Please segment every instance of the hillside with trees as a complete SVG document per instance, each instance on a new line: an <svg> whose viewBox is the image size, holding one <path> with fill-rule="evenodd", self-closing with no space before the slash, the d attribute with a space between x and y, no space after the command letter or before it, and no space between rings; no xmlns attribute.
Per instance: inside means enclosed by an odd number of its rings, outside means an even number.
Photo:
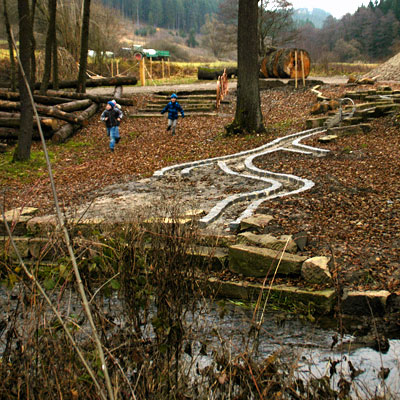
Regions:
<svg viewBox="0 0 400 400"><path fill-rule="evenodd" d="M384 0L379 3L371 3L366 7L361 7L352 15L348 14L338 20L330 16L325 21L322 29L317 29L311 23L300 28L296 44L308 50L314 59L324 58L328 61L340 61L344 62L359 61L383 61L400 51L400 18L398 1Z"/></svg>
<svg viewBox="0 0 400 400"><path fill-rule="evenodd" d="M211 15L217 11L219 0L102 0L103 4L109 7L119 10L124 17L134 21L137 25L143 23L168 29L181 30L188 32L193 29L198 32L206 19L206 15Z"/></svg>

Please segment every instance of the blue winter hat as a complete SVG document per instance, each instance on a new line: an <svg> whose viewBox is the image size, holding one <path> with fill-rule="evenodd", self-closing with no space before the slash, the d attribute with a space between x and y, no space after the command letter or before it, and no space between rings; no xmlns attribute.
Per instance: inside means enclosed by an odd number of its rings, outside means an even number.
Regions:
<svg viewBox="0 0 400 400"><path fill-rule="evenodd" d="M108 101L107 104L111 106L113 109L115 105L113 101Z"/></svg>
<svg viewBox="0 0 400 400"><path fill-rule="evenodd" d="M174 93L171 95L171 98L173 98L177 99L178 96Z"/></svg>

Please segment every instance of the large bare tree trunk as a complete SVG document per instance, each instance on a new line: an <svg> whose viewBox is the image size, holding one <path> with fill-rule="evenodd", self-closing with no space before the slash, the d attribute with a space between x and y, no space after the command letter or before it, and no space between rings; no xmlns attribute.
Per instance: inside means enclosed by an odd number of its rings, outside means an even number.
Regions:
<svg viewBox="0 0 400 400"><path fill-rule="evenodd" d="M19 85L21 108L20 129L19 131L18 144L13 157L14 161L24 161L29 160L32 140L32 136L33 128L32 124L33 116L33 110L29 95L21 69L19 69ZM22 66L27 80L30 84L31 72L31 54L32 46L31 35L32 31L31 22L32 21L30 13L29 0L18 0L19 30L19 53Z"/></svg>
<svg viewBox="0 0 400 400"><path fill-rule="evenodd" d="M53 63L53 88L57 90L59 89L59 85L58 68L58 47L56 31L54 33L53 47L52 48L53 55L52 59Z"/></svg>
<svg viewBox="0 0 400 400"><path fill-rule="evenodd" d="M50 78L52 65L53 41L55 40L56 28L56 14L57 0L48 0L48 6L49 18L47 34L46 38L45 53L45 60L43 76L40 90L43 95L46 92Z"/></svg>
<svg viewBox="0 0 400 400"><path fill-rule="evenodd" d="M6 30L9 49L10 65L10 72L11 90L14 91L16 90L16 68L14 56L14 52L11 33L11 28L8 16L7 5L7 0L3 0L3 9L5 25Z"/></svg>
<svg viewBox="0 0 400 400"><path fill-rule="evenodd" d="M34 34L34 25L35 17L36 5L37 1L36 0L32 0L31 11L31 22L30 26L31 30L31 69L30 74L31 76L30 81L32 85L34 85L36 81L36 61L35 54L36 42Z"/></svg>
<svg viewBox="0 0 400 400"><path fill-rule="evenodd" d="M238 29L238 79L236 112L234 121L230 125L226 127L227 134L236 134L246 132L261 132L265 131L260 103L259 87L258 40L258 0L239 0Z"/></svg>
<svg viewBox="0 0 400 400"><path fill-rule="evenodd" d="M90 0L84 0L83 16L82 21L81 38L80 61L77 90L78 93L86 93L86 72L87 66L88 44L89 33L90 15Z"/></svg>

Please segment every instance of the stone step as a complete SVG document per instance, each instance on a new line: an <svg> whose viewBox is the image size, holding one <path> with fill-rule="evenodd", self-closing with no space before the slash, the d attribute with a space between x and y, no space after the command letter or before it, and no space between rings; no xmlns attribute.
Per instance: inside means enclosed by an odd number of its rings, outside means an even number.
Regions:
<svg viewBox="0 0 400 400"><path fill-rule="evenodd" d="M368 117L350 117L352 118L347 118L342 121L341 124L344 126L350 126L357 125L365 121Z"/></svg>
<svg viewBox="0 0 400 400"><path fill-rule="evenodd" d="M22 258L31 258L35 260L52 260L66 253L61 250L59 243L49 240L48 238L34 237L14 237L13 239ZM4 236L0 236L0 256L9 257L16 260L18 257L8 237Z"/></svg>
<svg viewBox="0 0 400 400"><path fill-rule="evenodd" d="M185 114L187 112L197 112L206 111L215 110L215 105L211 105L213 106L204 107L202 106L196 107L194 106L188 107L185 109L184 110ZM156 107L147 107L143 109L138 109L138 112L141 113L152 113L157 112L157 111L161 113L161 112L160 108Z"/></svg>
<svg viewBox="0 0 400 400"><path fill-rule="evenodd" d="M170 97L172 93L174 93L178 96L178 100L179 99L185 96L191 96L189 97L195 96L199 96L216 95L216 89L192 90L184 90L178 91L180 90L175 90L171 86L171 90L165 91L160 91L155 93L155 95L164 96Z"/></svg>
<svg viewBox="0 0 400 400"><path fill-rule="evenodd" d="M317 118L311 118L307 120L306 121L306 128L309 129L320 127L324 126L324 123L327 121L328 117L319 117Z"/></svg>
<svg viewBox="0 0 400 400"><path fill-rule="evenodd" d="M385 290L379 291L348 291L344 293L341 303L341 309L343 313L348 314L367 315L372 317L376 317L383 316L386 310L387 302L389 297L391 293Z"/></svg>
<svg viewBox="0 0 400 400"><path fill-rule="evenodd" d="M283 307L287 310L289 304L297 309L304 309L305 312L312 312L316 314L328 314L332 312L336 304L336 294L333 289L319 290L314 290L310 288L301 288L285 285L269 285L266 287L260 284L242 281L223 281L216 278L212 277L208 279L209 289L219 297L234 299L238 299L247 302L253 303L257 301L262 293L262 301L268 297L268 304Z"/></svg>
<svg viewBox="0 0 400 400"><path fill-rule="evenodd" d="M279 237L275 237L269 234L255 234L251 232L244 232L238 234L238 239L240 243L259 246L265 248L267 248L278 251L285 249L286 252L291 253L296 253L297 249L297 244L293 239L291 235L283 235Z"/></svg>
<svg viewBox="0 0 400 400"><path fill-rule="evenodd" d="M306 260L306 257L295 255L274 250L239 244L229 247L229 269L234 273L250 277L265 277L268 273L271 279L280 260L279 268L276 274L281 275L300 276L302 263Z"/></svg>
<svg viewBox="0 0 400 400"><path fill-rule="evenodd" d="M217 103L215 98L212 99L208 99L200 100L202 99L195 100L197 99L186 100L180 101L179 104L183 107L188 104L192 105L209 105ZM149 105L159 106L166 105L166 101L161 99L159 100L152 100L147 103ZM224 100L221 101L222 104L230 104L230 101Z"/></svg>
<svg viewBox="0 0 400 400"><path fill-rule="evenodd" d="M9 227L12 232L13 236L23 236L27 234L27 224L34 216L34 214L39 210L36 208L26 207L24 208L19 208L10 210L5 213L5 218ZM4 223L3 218L0 218L0 236L6 236L7 234L6 226Z"/></svg>
<svg viewBox="0 0 400 400"><path fill-rule="evenodd" d="M131 114L127 117L132 118L149 118L160 117L165 118L166 116L159 113L152 113L147 113ZM193 111L188 113L185 112L185 118L189 117L198 116L205 116L209 117L221 115L215 112L204 112L200 111L196 112Z"/></svg>
<svg viewBox="0 0 400 400"><path fill-rule="evenodd" d="M336 127L330 128L326 131L329 135L331 134L335 135L344 136L353 134L369 132L372 128L370 124L366 123L360 123L362 124L355 125Z"/></svg>

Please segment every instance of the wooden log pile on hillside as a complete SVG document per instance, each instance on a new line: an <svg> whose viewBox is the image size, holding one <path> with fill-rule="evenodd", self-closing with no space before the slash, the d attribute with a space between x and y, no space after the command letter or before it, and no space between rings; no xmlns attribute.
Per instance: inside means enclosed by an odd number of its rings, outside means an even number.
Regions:
<svg viewBox="0 0 400 400"><path fill-rule="evenodd" d="M40 117L40 123L46 139L51 139L55 142L63 142L71 136L79 129L88 125L88 120L95 115L99 108L99 104L104 104L111 99L110 97L61 91L55 91L49 90L45 96L34 93L34 99L36 108ZM7 141L14 141L18 139L18 135L20 123L20 114L21 106L19 93L0 90L0 140ZM122 94L122 87L114 92L119 104L126 106L133 106L133 100L128 98L119 98ZM33 140L40 140L36 119L32 121L34 129Z"/></svg>

